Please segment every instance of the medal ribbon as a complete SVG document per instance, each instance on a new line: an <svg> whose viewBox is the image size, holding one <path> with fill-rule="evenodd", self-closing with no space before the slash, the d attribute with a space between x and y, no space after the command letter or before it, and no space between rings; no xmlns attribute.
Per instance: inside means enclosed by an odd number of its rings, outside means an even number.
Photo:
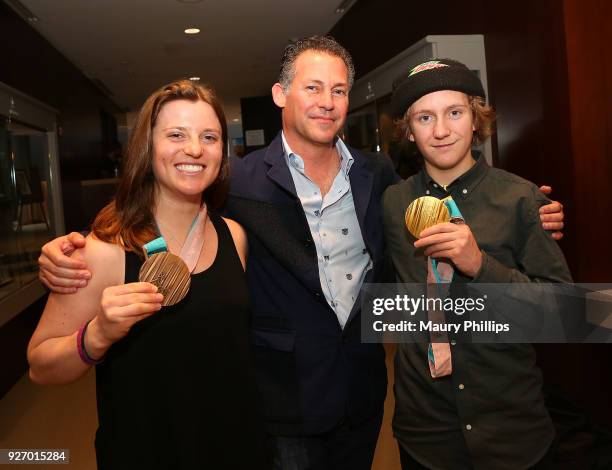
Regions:
<svg viewBox="0 0 612 470"><path fill-rule="evenodd" d="M201 208L192 223L184 243L181 249L179 256L185 263L188 269L191 273L195 270L204 242L204 237L207 218L207 208L206 204L202 204ZM164 238L161 236L153 240L143 246L143 250L147 258L156 253L169 251L167 244ZM161 233L158 226L158 233Z"/></svg>
<svg viewBox="0 0 612 470"><path fill-rule="evenodd" d="M452 371L452 356L447 333L440 330L440 332L431 332L428 350L428 360L431 376L435 378L451 375ZM450 263L428 257L427 293L428 297L435 298L444 298L448 293L449 287L454 275L454 268ZM442 200L449 211L451 219L450 222L458 224L465 222L454 200L450 196ZM428 310L428 319L433 322L441 325L445 323L445 316L444 311Z"/></svg>

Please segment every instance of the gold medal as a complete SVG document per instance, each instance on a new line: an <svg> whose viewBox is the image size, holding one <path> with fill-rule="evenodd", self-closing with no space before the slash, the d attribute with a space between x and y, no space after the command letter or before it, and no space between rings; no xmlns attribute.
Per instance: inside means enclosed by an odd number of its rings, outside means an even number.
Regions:
<svg viewBox="0 0 612 470"><path fill-rule="evenodd" d="M191 276L187 266L181 258L169 252L159 252L149 257L142 265L139 272L139 280L142 282L148 282L157 286L159 293L163 294L164 298L162 304L164 306L171 306L181 301L186 295L190 287Z"/></svg>
<svg viewBox="0 0 612 470"><path fill-rule="evenodd" d="M419 238L419 234L425 229L440 223L449 222L451 218L448 209L442 200L431 196L423 196L413 201L408 207L405 214L405 222L406 226L410 232L415 238Z"/></svg>

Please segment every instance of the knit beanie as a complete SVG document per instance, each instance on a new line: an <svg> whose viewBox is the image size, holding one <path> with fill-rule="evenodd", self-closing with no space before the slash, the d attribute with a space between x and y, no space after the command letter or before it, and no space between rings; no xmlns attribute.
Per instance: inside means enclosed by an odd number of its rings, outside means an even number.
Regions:
<svg viewBox="0 0 612 470"><path fill-rule="evenodd" d="M401 118L412 104L424 95L437 91L448 90L463 92L471 96L486 98L482 84L476 74L465 65L452 59L433 59L415 66L407 74L403 73L394 80L391 102L391 110L394 118Z"/></svg>

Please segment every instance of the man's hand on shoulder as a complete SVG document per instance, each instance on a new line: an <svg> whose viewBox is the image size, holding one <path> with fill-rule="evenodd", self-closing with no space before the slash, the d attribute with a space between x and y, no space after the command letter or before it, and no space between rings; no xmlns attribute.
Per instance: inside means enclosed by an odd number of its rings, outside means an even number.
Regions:
<svg viewBox="0 0 612 470"><path fill-rule="evenodd" d="M550 203L539 208L540 217L544 230L553 231L551 235L554 240L559 240L563 237L563 233L561 231L564 227L564 218L563 205L557 201L553 201ZM544 194L549 196L552 192L552 188L549 186L542 186L538 189Z"/></svg>
<svg viewBox="0 0 612 470"><path fill-rule="evenodd" d="M47 243L42 247L41 254L38 260L39 268L39 279L45 285L54 293L65 294L75 293L77 289L86 286L89 279L91 279L91 274L87 269L86 263L82 260L75 257L71 256L76 249L84 247L86 243L85 238L80 233L73 232L68 235L56 238Z"/></svg>

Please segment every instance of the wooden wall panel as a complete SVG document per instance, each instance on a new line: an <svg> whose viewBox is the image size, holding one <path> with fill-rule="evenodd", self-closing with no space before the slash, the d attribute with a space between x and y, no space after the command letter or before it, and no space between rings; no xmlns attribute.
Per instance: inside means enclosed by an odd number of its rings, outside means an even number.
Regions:
<svg viewBox="0 0 612 470"><path fill-rule="evenodd" d="M609 24L612 17L612 3L606 0L565 0L564 4L570 100L570 116L575 187L575 204L577 208L574 219L568 222L578 228L576 242L579 247L579 256L574 277L584 282L612 282L612 273L608 265L612 259L612 244L609 240L612 226L610 220L611 198L609 188L612 178L612 55L609 50L612 43L612 29Z"/></svg>

